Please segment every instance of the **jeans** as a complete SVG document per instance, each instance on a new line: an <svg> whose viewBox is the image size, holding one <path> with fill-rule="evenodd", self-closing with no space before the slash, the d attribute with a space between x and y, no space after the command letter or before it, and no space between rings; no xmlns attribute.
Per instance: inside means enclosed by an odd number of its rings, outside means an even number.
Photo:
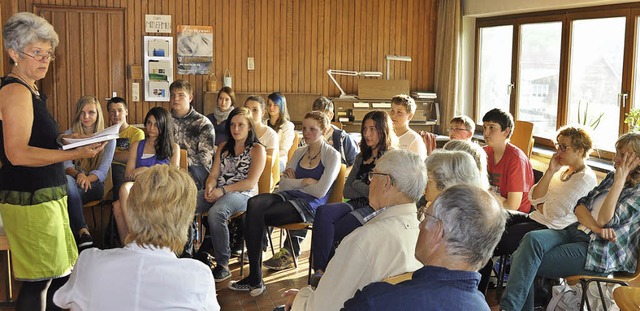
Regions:
<svg viewBox="0 0 640 311"><path fill-rule="evenodd" d="M207 178L209 174L209 170L202 166L192 165L188 167L188 170L190 175L194 181L198 190L204 189L205 184Z"/></svg>
<svg viewBox="0 0 640 311"><path fill-rule="evenodd" d="M74 235L79 236L79 231L84 228L87 228L82 208L84 203L96 200L101 200L104 195L104 185L101 181L91 182L91 188L86 191L86 192L77 186L76 181L73 177L66 175L67 179L68 205L68 215L69 213L70 226Z"/></svg>
<svg viewBox="0 0 640 311"><path fill-rule="evenodd" d="M230 258L230 253L228 221L231 216L237 213L246 211L247 207L247 202L250 196L236 192L230 192L222 196L214 203L207 202L204 198L204 190L200 190L197 195L196 213L208 212L208 222L214 254L216 261L219 265L227 266Z"/></svg>
<svg viewBox="0 0 640 311"><path fill-rule="evenodd" d="M516 310L534 310L533 282L536 275L549 278L559 278L574 275L604 275L604 274L583 269L586 261L589 236L578 230L575 224L563 230L555 230L551 229L539 230L527 233L522 240L517 250L513 253L509 278L500 302L500 309L509 311Z"/></svg>
<svg viewBox="0 0 640 311"><path fill-rule="evenodd" d="M547 229L547 227L531 219L525 214L513 214L508 220L500 241L494 250L493 256L499 256L511 254L517 249L522 239L526 233L536 230ZM485 296L488 288L489 280L493 266L493 261L489 260L487 264L479 271L481 275L481 279L478 288Z"/></svg>
<svg viewBox="0 0 640 311"><path fill-rule="evenodd" d="M113 163L111 167L112 179L113 189L112 194L113 192L113 200L114 202L118 200L119 200L119 190L121 186L126 180L125 181L125 176L126 166L121 164Z"/></svg>

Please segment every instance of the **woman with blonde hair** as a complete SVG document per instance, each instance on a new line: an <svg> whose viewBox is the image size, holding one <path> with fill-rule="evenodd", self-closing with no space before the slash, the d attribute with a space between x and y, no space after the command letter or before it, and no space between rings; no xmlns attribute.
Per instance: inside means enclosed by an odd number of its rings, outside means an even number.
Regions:
<svg viewBox="0 0 640 311"><path fill-rule="evenodd" d="M188 174L177 167L164 165L155 165L139 175L131 188L126 215L130 228L125 247L106 250L90 249L82 253L67 284L55 293L54 302L62 308L76 310L125 310L134 307L141 310L187 309L192 310L219 310L214 282L208 267L196 260L175 257L182 251L187 239L187 231L192 220L195 207L196 188L194 182Z"/></svg>
<svg viewBox="0 0 640 311"><path fill-rule="evenodd" d="M65 161L65 172L67 176L68 208L71 228L77 240L78 248L81 251L94 245L85 221L82 209L83 204L91 201L103 199L104 193L104 183L111 165L115 149L115 139L107 143L103 151L90 158L82 158L71 161ZM82 96L76 104L76 114L71 127L65 134L91 135L104 129L104 118L102 108L96 96Z"/></svg>

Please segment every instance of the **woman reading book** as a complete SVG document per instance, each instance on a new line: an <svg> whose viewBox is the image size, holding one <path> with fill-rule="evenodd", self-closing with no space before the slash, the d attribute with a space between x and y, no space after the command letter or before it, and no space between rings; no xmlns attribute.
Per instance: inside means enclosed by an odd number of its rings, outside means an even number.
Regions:
<svg viewBox="0 0 640 311"><path fill-rule="evenodd" d="M80 251L93 246L93 241L84 219L82 208L83 204L91 201L103 199L104 193L104 183L110 167L115 149L115 140L110 140L106 145L103 151L90 158L85 158L68 161L64 163L67 180L68 206L70 225ZM101 105L95 96L82 96L76 104L76 113L71 127L64 134L76 134L89 136L104 129L104 118Z"/></svg>

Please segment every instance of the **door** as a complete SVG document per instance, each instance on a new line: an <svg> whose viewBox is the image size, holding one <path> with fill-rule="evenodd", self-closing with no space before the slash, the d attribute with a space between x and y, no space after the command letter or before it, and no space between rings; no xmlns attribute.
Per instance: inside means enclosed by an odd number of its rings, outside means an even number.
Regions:
<svg viewBox="0 0 640 311"><path fill-rule="evenodd" d="M106 98L112 97L115 92L118 96L126 98L125 25L125 9L104 9L76 7L36 6L35 14L42 16L53 25L60 38L60 43L56 50L56 59L51 65L49 72L41 82L42 93L48 96L47 107L59 124L60 131L68 129L75 114L75 103L83 95L94 95L100 100L105 118L105 125L109 125L106 103Z"/></svg>

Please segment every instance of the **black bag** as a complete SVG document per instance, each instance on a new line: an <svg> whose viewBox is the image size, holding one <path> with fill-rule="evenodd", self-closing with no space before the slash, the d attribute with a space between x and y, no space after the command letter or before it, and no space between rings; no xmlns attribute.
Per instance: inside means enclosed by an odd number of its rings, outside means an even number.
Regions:
<svg viewBox="0 0 640 311"><path fill-rule="evenodd" d="M188 234L188 239L184 247L183 253L182 253L180 257L183 258L193 258L195 251L196 229L196 225L197 225L195 217L194 218L190 225L189 226L187 236Z"/></svg>
<svg viewBox="0 0 640 311"><path fill-rule="evenodd" d="M552 292L553 286L561 284L559 279L552 279L536 276L533 283L534 289L534 307L546 307L550 301L552 297Z"/></svg>
<svg viewBox="0 0 640 311"><path fill-rule="evenodd" d="M111 213L108 223L104 231L103 243L102 248L105 249L117 248L122 247L119 236L118 232L117 227L113 213Z"/></svg>

